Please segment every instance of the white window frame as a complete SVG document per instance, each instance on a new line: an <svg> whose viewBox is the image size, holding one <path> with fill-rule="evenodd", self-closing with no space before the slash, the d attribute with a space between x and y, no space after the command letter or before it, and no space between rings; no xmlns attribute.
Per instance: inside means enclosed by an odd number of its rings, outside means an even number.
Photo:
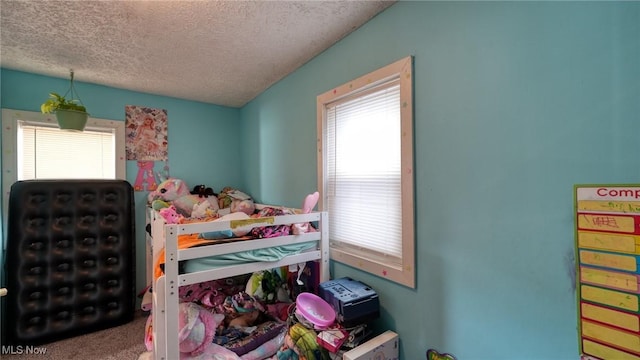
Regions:
<svg viewBox="0 0 640 360"><path fill-rule="evenodd" d="M413 154L414 150L413 129L413 58L409 56L384 67L323 93L317 97L317 137L318 151L317 159L318 169L318 183L320 195L318 208L324 210L323 204L327 202L326 189L327 160L323 150L327 141L327 105L348 97L352 98L383 83L396 79L400 81L401 158L401 169L402 253L400 264L395 264L378 255L374 252L365 249L343 248L330 241L330 253L331 259L415 289L415 260L414 187L414 165Z"/></svg>
<svg viewBox="0 0 640 360"><path fill-rule="evenodd" d="M3 149L2 160L2 178L3 210L7 213L10 188L17 180L18 166L18 141L17 137L18 121L25 121L35 125L40 124L50 126L57 123L54 115L37 112L8 109L2 108L2 145ZM85 129L90 130L97 130L112 129L115 131L116 147L115 151L116 161L116 179L126 180L125 130L125 125L124 121L120 121L94 118L89 117Z"/></svg>

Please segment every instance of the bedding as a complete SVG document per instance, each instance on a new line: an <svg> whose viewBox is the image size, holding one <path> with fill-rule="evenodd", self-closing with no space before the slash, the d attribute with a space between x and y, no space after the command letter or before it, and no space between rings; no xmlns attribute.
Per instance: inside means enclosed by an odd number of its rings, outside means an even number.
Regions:
<svg viewBox="0 0 640 360"><path fill-rule="evenodd" d="M247 333L240 328L227 328L213 339L216 344L223 346L240 356L244 355L270 340L278 336L286 327L286 323L274 320L270 320L259 324L249 330L251 333Z"/></svg>
<svg viewBox="0 0 640 360"><path fill-rule="evenodd" d="M182 287L179 290L179 336L179 347L182 359L201 358L207 354L226 354L224 358L235 359L251 352L245 359L260 359L274 354L282 344L287 323L278 319L271 314L261 300L245 292L250 276L240 275L231 278L214 280ZM147 320L145 340L148 350L153 350L152 316ZM232 352L236 357L231 356L228 351ZM279 336L279 340L271 341ZM211 343L220 347L210 346Z"/></svg>
<svg viewBox="0 0 640 360"><path fill-rule="evenodd" d="M184 249L215 244L238 241L269 238L289 235L293 232L299 233L300 224L256 226L256 224L267 223L275 216L294 214L293 210L271 207L264 207L251 217L242 212L229 214L212 221L214 222L223 220L232 221L232 229L209 231L191 234L183 234L178 237L178 249ZM317 241L292 244L276 247L259 249L190 260L180 263L181 272L190 272L249 262L262 261L278 261L289 255L296 254L316 247ZM154 280L163 274L164 249L160 249L158 260L154 267ZM314 232L317 230L310 224L306 223L305 232ZM296 231L291 231L294 226Z"/></svg>
<svg viewBox="0 0 640 360"><path fill-rule="evenodd" d="M283 344L286 331L282 331L275 337L265 342L253 350L241 356L222 346L213 343L209 344L204 353L195 357L181 355L181 360L260 360L269 359L277 353Z"/></svg>
<svg viewBox="0 0 640 360"><path fill-rule="evenodd" d="M187 273L215 268L230 265L259 261L271 262L281 260L287 256L300 253L310 249L316 248L318 242L312 241L310 242L298 243L269 248L264 248L214 256L201 258L180 262L180 266L181 272ZM183 249L212 244L212 242L199 238L196 234L180 238L179 249ZM164 273L163 266L164 268L164 249L162 249L156 265L154 268L154 278L156 279ZM241 240L251 240L248 237Z"/></svg>
<svg viewBox="0 0 640 360"><path fill-rule="evenodd" d="M311 285L304 281L311 269L307 264L315 263L317 267L315 283L328 280L328 233L322 229L328 218L326 213L299 210L256 204L257 211L248 215L237 211L222 217L224 212L219 212L217 218L208 217L200 219L183 217L175 225L167 224L153 205L148 211L150 256L149 266L152 295L151 318L148 335L155 359L234 359L256 360L270 358L281 349L288 333L292 295L301 290L300 284ZM216 323L215 335L209 344L187 344L187 349L198 349L188 357L179 352L181 339L191 338L167 336L180 331L176 327L176 313L185 301L201 306L216 316L224 315L224 320ZM282 269L281 282L275 285L268 280L278 277L264 276L260 281L256 273L269 272L275 268ZM200 327L192 327L198 331L192 339L207 338L211 334Z"/></svg>
<svg viewBox="0 0 640 360"><path fill-rule="evenodd" d="M197 344L187 342L189 338L185 336L180 344L180 360L210 360L214 359L227 360L257 360L266 359L276 354L283 345L287 329L286 322L270 321L258 325L253 333L240 338L223 346L217 343L215 337L212 342L208 342L209 338L203 334L204 330L202 327L196 329L192 338L198 340ZM153 340L151 328L151 316L147 322L145 343L149 351L153 350Z"/></svg>
<svg viewBox="0 0 640 360"><path fill-rule="evenodd" d="M185 272L192 272L205 270L213 268L242 263L261 261L271 262L280 260L289 255L298 254L307 250L313 249L317 246L316 242L306 242L269 248L265 248L216 256L189 260L184 263L183 268Z"/></svg>

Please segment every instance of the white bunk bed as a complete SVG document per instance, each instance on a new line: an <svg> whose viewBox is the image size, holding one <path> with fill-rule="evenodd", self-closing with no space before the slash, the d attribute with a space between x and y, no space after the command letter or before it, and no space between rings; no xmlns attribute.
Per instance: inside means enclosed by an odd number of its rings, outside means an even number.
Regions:
<svg viewBox="0 0 640 360"><path fill-rule="evenodd" d="M166 224L164 220L156 211L149 209L147 213L148 220L151 225L151 234L148 245L151 249L147 253L148 269L152 275L154 264L164 255L164 274L151 282L152 290L153 358L157 360L175 360L180 358L178 336L179 287L211 280L218 279L312 261L319 261L319 282L329 281L328 216L326 212L312 212L305 214L285 215L252 219L181 224ZM253 227L298 224L310 222L317 225L317 231L271 238L246 240L182 249L178 248L178 236L185 234L194 234L235 229L239 227ZM243 263L188 273L179 273L179 261L190 260L219 255L306 242L317 241L317 246L311 250L287 256L277 261ZM266 206L257 204L257 208Z"/></svg>

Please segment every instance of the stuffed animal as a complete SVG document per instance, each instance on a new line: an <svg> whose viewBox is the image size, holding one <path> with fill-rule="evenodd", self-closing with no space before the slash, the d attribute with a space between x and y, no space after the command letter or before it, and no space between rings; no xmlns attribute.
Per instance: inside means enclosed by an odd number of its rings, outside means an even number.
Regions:
<svg viewBox="0 0 640 360"><path fill-rule="evenodd" d="M300 323L296 323L290 327L288 335L290 336L292 346L290 347L296 351L299 356L302 356L307 359L327 360L329 359L327 351L318 344L316 340L317 334L314 330L307 328Z"/></svg>
<svg viewBox="0 0 640 360"><path fill-rule="evenodd" d="M229 208L231 212L243 212L248 215L252 215L255 211L255 204L252 198L248 195L238 190L234 189L230 187L225 187L218 195L219 207L220 209Z"/></svg>
<svg viewBox="0 0 640 360"><path fill-rule="evenodd" d="M179 223L182 218L182 216L176 212L176 210L175 206L171 205L169 207L163 208L159 210L159 214L164 218L166 223L169 224L175 224Z"/></svg>
<svg viewBox="0 0 640 360"><path fill-rule="evenodd" d="M291 300L283 286L284 282L276 270L268 270L264 271L257 271L253 273L247 282L245 292L260 299L267 304L272 304L276 302L290 302Z"/></svg>
<svg viewBox="0 0 640 360"><path fill-rule="evenodd" d="M183 180L175 178L170 178L158 184L155 191L150 192L148 196L148 201L154 209L158 210L167 204L175 206L177 212L181 215L187 218L192 217L192 212L195 205L205 201L210 203L209 208L213 211L217 211L219 207L217 197L213 196L205 198L201 198L197 195L191 194L187 185Z"/></svg>
<svg viewBox="0 0 640 360"><path fill-rule="evenodd" d="M171 204L171 203L161 200L154 200L151 204L153 209L157 211L159 211L159 210L170 206Z"/></svg>
<svg viewBox="0 0 640 360"><path fill-rule="evenodd" d="M155 191L149 192L148 199L150 203L158 199L166 201L172 201L182 196L191 195L186 183L183 180L175 178L170 178L158 184L158 185Z"/></svg>
<svg viewBox="0 0 640 360"><path fill-rule="evenodd" d="M214 193L213 189L204 185L196 185L191 192L191 194L196 195L197 195L202 198L202 197L206 198L209 196L216 196L218 195Z"/></svg>
<svg viewBox="0 0 640 360"><path fill-rule="evenodd" d="M211 217L215 216L216 212L212 209L211 208L211 203L207 201L204 201L193 205L193 209L191 215L192 218L204 218Z"/></svg>

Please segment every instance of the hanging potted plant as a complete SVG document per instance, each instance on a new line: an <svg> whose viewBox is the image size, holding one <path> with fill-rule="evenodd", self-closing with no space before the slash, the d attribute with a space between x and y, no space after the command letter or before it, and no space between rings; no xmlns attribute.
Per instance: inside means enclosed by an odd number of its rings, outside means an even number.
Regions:
<svg viewBox="0 0 640 360"><path fill-rule="evenodd" d="M63 95L53 92L49 94L50 97L41 106L41 113L55 113L60 129L75 131L83 131L88 118L88 114L85 107L80 100L75 90L73 83L73 71L71 71L70 89ZM71 95L70 99L65 98L67 95Z"/></svg>

